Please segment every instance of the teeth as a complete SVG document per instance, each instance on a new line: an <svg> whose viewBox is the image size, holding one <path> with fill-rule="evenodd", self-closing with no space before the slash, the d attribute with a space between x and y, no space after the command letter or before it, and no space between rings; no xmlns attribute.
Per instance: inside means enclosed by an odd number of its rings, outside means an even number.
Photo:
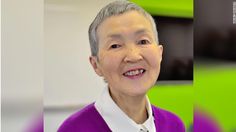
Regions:
<svg viewBox="0 0 236 132"><path fill-rule="evenodd" d="M141 68L140 73L143 73L144 70L142 69Z"/></svg>
<svg viewBox="0 0 236 132"><path fill-rule="evenodd" d="M138 70L136 70L130 71L125 73L125 75L129 76L138 75L136 74L141 74L145 71L142 69Z"/></svg>

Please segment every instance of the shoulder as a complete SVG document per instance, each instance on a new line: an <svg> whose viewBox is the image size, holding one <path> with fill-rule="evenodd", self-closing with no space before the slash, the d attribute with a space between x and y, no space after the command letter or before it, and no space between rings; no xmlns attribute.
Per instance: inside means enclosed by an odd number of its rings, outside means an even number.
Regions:
<svg viewBox="0 0 236 132"><path fill-rule="evenodd" d="M154 116L155 121L156 129L159 129L159 131L163 131L167 132L171 131L172 132L185 132L185 127L183 123L179 117L173 113L169 111L156 107L152 105L152 108Z"/></svg>
<svg viewBox="0 0 236 132"><path fill-rule="evenodd" d="M72 132L87 131L94 131L98 128L107 128L105 121L103 119L97 111L95 107L94 108L94 103L91 104L85 107L81 110L73 114L63 122L61 126L59 127L58 132L69 132L74 131Z"/></svg>

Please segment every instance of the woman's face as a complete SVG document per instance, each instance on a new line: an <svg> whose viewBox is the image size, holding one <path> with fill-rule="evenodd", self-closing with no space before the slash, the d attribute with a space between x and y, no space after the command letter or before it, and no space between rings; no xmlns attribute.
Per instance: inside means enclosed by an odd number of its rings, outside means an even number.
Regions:
<svg viewBox="0 0 236 132"><path fill-rule="evenodd" d="M150 21L145 17L136 11L130 11L123 14L115 16L110 17L104 20L99 26L97 30L98 39L99 43L99 48L98 57L90 57L90 61L94 68L96 73L100 76L104 77L107 82L111 92L114 95L119 95L136 96L145 95L148 89L152 87L155 83L160 71L160 65L162 58L162 46L156 43L154 33Z"/></svg>

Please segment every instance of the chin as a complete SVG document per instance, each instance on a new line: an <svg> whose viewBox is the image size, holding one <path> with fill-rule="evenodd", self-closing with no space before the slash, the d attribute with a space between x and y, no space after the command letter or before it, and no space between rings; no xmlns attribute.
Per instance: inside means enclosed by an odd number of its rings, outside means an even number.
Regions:
<svg viewBox="0 0 236 132"><path fill-rule="evenodd" d="M150 88L144 88L136 87L135 89L131 89L133 90L129 92L131 96L145 96L148 91Z"/></svg>

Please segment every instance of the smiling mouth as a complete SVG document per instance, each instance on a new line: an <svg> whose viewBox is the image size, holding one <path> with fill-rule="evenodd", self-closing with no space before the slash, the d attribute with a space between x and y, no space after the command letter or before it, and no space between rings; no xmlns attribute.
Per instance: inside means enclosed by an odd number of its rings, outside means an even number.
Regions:
<svg viewBox="0 0 236 132"><path fill-rule="evenodd" d="M122 74L125 75L123 76L130 78L134 78L142 76L146 71L145 69L140 68L138 69L130 70Z"/></svg>

